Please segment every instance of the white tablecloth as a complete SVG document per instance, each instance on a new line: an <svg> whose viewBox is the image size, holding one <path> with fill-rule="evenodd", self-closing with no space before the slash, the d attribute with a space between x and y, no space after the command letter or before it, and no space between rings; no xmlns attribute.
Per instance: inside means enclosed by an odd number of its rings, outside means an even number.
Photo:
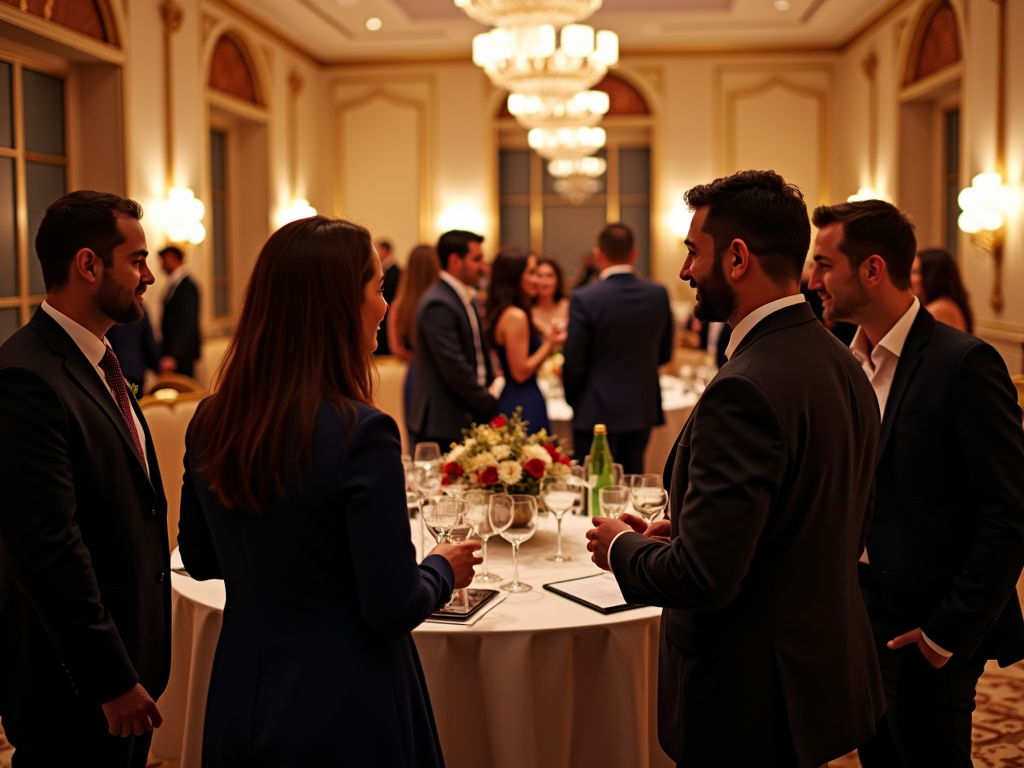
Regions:
<svg viewBox="0 0 1024 768"><path fill-rule="evenodd" d="M672 764L657 744L656 703L659 609L640 608L606 616L542 589L542 584L598 572L589 560L583 534L590 524L589 518L565 517L562 547L578 560L559 564L544 560L555 548L555 520L544 515L534 538L521 549L520 577L535 587L531 593L511 595L471 627L425 624L414 631L448 768L585 768L610 765L619 768L666 768ZM165 720L154 736L153 752L164 759L180 758L182 768L199 768L206 696L224 603L223 581L200 582L172 573L173 619L173 655L170 684L158 703ZM511 548L504 540L490 540L490 569L511 578ZM414 540L419 541L418 521L414 521Z"/></svg>

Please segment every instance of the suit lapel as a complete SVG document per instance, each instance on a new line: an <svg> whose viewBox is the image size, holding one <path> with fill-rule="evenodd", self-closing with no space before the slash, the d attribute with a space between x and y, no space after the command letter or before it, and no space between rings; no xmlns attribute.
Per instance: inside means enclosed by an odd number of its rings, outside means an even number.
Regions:
<svg viewBox="0 0 1024 768"><path fill-rule="evenodd" d="M769 333L812 321L818 322L809 304L805 302L788 306L773 312L756 324L743 338L733 353L733 358L739 355L757 339Z"/></svg>
<svg viewBox="0 0 1024 768"><path fill-rule="evenodd" d="M904 344L889 392L882 421L877 458L879 462L884 453L903 399L916 370L923 359L921 351L927 344L935 321L925 308L921 307Z"/></svg>

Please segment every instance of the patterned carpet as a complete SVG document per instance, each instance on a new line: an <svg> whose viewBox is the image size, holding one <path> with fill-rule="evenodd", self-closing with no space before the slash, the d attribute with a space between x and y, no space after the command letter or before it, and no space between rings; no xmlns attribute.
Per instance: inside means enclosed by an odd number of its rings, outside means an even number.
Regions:
<svg viewBox="0 0 1024 768"><path fill-rule="evenodd" d="M973 761L976 768L1024 768L1024 661L1002 670L992 661L979 682L973 734ZM0 725L0 768L10 768L13 749L6 740ZM853 753L830 763L830 768L861 768L857 755ZM179 768L179 761L162 761L151 756L148 768Z"/></svg>

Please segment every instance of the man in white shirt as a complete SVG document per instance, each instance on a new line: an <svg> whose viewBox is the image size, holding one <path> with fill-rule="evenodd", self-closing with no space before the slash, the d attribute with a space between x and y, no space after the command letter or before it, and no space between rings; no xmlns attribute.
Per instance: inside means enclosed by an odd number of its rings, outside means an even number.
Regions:
<svg viewBox="0 0 1024 768"><path fill-rule="evenodd" d="M679 277L697 289L695 315L703 322L728 322L733 329L724 364L698 401L665 468L665 481L670 490L670 521L650 525L630 515L624 521L596 519L587 544L597 565L611 570L628 602L663 606L659 671L659 738L664 751L681 766L818 766L849 752L870 737L885 705L870 624L858 589L856 556L866 531L879 421L872 391L849 352L820 324L798 288L810 240L810 225L801 192L772 171L747 171L689 190L685 200L695 211L687 239L688 254ZM742 739L735 736L736 722L744 723Z"/></svg>
<svg viewBox="0 0 1024 768"><path fill-rule="evenodd" d="M47 209L35 240L48 296L30 322L0 347L0 559L0 717L17 754L15 764L27 768L77 763L128 768L145 767L152 728L161 724L155 701L166 686L170 661L170 589L166 502L148 427L104 335L116 323L138 322L142 317L142 296L154 278L146 263L147 251L138 203L107 194L79 190L56 201Z"/></svg>
<svg viewBox="0 0 1024 768"><path fill-rule="evenodd" d="M911 222L891 204L878 200L819 207L812 218L819 230L814 249L815 266L808 286L822 297L825 319L859 324L851 348L873 388L882 418L873 521L859 564L861 587L872 623L889 707L875 737L859 749L864 768L966 767L971 765L971 722L976 684L988 658L1007 665L1024 657L1024 623L1014 587L1024 563L1024 440L1014 388L1000 355L988 344L936 321L912 294L910 275L917 245Z"/></svg>

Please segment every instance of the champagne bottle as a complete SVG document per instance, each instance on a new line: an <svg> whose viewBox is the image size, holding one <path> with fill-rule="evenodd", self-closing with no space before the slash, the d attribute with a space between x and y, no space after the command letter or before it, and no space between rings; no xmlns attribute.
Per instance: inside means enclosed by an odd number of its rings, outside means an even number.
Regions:
<svg viewBox="0 0 1024 768"><path fill-rule="evenodd" d="M600 501L600 489L614 484L614 476L613 461L608 444L606 424L596 424L594 428L594 436L590 451L589 472L589 480L591 487L590 513L593 517L602 515Z"/></svg>

